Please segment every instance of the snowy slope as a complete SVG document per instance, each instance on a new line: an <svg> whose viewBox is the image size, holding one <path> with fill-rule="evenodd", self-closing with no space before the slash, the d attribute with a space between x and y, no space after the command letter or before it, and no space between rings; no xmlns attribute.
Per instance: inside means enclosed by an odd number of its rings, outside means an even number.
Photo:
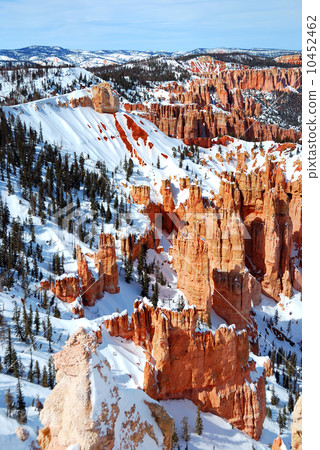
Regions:
<svg viewBox="0 0 320 450"><path fill-rule="evenodd" d="M200 148L200 164L186 159L180 169L179 159L174 157L172 148L183 144L180 140L168 137L145 119L122 110L115 115L99 114L89 107L70 107L71 100L91 95L90 89L84 89L73 93L10 107L3 108L8 118L11 114L39 131L41 125L44 139L59 146L62 155L84 154L85 168L90 171L97 171L97 162L105 162L119 193L129 194L132 185L148 184L151 188L151 198L155 201L160 199L161 180L171 178L174 200L177 205L187 199L188 189L184 195L178 194L179 178L189 176L192 182L199 182L202 187L203 196L211 199L219 190L221 171L236 172L236 157L229 159L227 154L236 153L239 146L250 155L254 144L237 139L228 143L227 147L216 145L209 149ZM134 300L140 295L140 289L135 268L132 284L124 282L123 263L119 247L120 237L128 233L143 234L150 225L149 221L139 213L139 207L132 205L132 224L122 224L121 232L116 232L113 224L104 225L104 231L112 233L116 238L116 247L120 277L120 293L115 295L107 294L91 308L85 308L85 319L77 319L71 314L69 305L59 302L61 318L51 318L54 333L52 347L55 352L61 349L68 337L81 326L88 330L95 330L106 315L127 309L131 313ZM256 449L267 448L277 436L278 430L274 409L273 421L266 419L263 435L259 443L254 442L247 436L229 425L226 421L211 414L202 414L204 425L203 437L198 437L193 431L196 409L190 401L171 401L162 403L175 420L179 436L181 436L180 423L182 416L188 416L192 434L189 448L207 449L215 445L217 449L250 449L253 443ZM112 375L121 389L135 391L142 386L145 354L134 345L109 336L105 331L101 353L110 362ZM74 244L80 244L84 253L93 253L92 249L70 233L59 228L53 219L41 224L40 217L33 216L38 244L43 246L44 263L40 268L47 279L51 274L49 260L56 251L64 252L66 273L73 273L76 269L76 263L72 255ZM16 378L0 373L0 425L0 448L30 448L30 440L35 438L36 428L40 426L38 416L30 403L38 393L42 402L50 390L23 381L23 388L28 408L30 439L22 445L13 432L18 422L6 417L3 402L4 393L8 386L15 388ZM297 323L292 323L292 338L300 365L301 313L298 296L291 299L283 299L282 306L266 298L254 311L258 328L264 337L267 328L264 317L273 317L275 310L279 309L280 323L285 328L291 317ZM148 262L157 259L168 281L167 286L160 286L160 306L175 307L181 293L176 288L176 277L167 261L170 242L164 235L161 242L165 251L158 256L154 250L148 250ZM300 174L293 163L299 158L301 146L286 154L281 153L274 142L263 142L266 153L282 163L288 180L295 180ZM22 198L19 186L13 179L15 195L8 195L5 181L0 180L1 197L7 202L12 216L19 217L22 221L28 217L29 202ZM135 163L134 172L128 183L122 167L124 161L129 155L116 127L116 121L121 125L129 141L145 165L139 165L137 158L133 158ZM14 288L0 292L0 299L7 322L11 323L14 299L20 306L24 293L22 287L17 284ZM36 339L38 346L33 355L41 367L49 361L48 342L40 334ZM128 115L148 134L146 145L141 138L135 141L127 123ZM30 347L14 338L14 345L26 368L30 362ZM267 380L269 387L274 385L282 405L287 401L287 392L271 377ZM39 301L36 297L38 286L32 283L26 303L28 309L31 304L34 311ZM257 168L264 170L266 158L258 154L254 163L249 157L247 161L248 171ZM90 215L90 205L86 202L81 202L81 215ZM269 346L260 338L261 354L268 354ZM223 321L213 313L211 318L215 329ZM274 346L285 345L273 335ZM0 345L0 357L5 354L5 345ZM287 428L284 443L289 443L290 436ZM97 274L92 262L88 261L90 270ZM41 319L46 319L46 311L40 310ZM97 235L92 247L97 248ZM270 393L266 397L270 404ZM160 168L156 167L159 158Z"/></svg>

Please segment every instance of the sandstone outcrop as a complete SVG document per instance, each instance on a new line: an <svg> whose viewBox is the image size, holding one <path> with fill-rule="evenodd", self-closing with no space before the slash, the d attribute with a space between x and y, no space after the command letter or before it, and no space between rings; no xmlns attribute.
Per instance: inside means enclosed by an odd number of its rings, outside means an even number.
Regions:
<svg viewBox="0 0 320 450"><path fill-rule="evenodd" d="M129 112L133 111L154 123L159 129L169 136L182 139L187 146L193 143L205 147L211 147L213 138L217 136L229 134L249 140L289 140L297 142L301 137L301 133L294 130L281 128L275 124L264 123L257 120L262 112L262 105L247 93L244 99L243 91L253 90L269 92L276 91L285 91L292 88L301 89L301 68L276 68L260 69L238 68L233 70L211 71L203 73L203 79L192 80L188 85L187 89L177 83L171 83L160 88L170 91L170 104L161 104L157 103L145 104L125 104L125 109ZM212 108L212 98L214 94L219 100L220 111L214 112Z"/></svg>
<svg viewBox="0 0 320 450"><path fill-rule="evenodd" d="M146 207L149 206L150 202L150 186L146 185L134 185L132 188L131 192L131 196L134 202L140 205L145 205Z"/></svg>
<svg viewBox="0 0 320 450"><path fill-rule="evenodd" d="M65 302L70 303L74 302L80 294L80 282L78 277L73 274L69 275L64 275L60 277L56 278L55 283L51 283L51 289L54 294L61 300Z"/></svg>
<svg viewBox="0 0 320 450"><path fill-rule="evenodd" d="M159 240L156 236L156 231L153 226L151 229L143 235L137 236L131 234L121 239L121 251L128 259L130 255L133 260L138 258L141 245L145 245L147 249L153 249L157 250L160 244Z"/></svg>
<svg viewBox="0 0 320 450"><path fill-rule="evenodd" d="M293 415L293 421L291 425L291 442L292 450L301 450L302 448L302 396L300 396L294 408Z"/></svg>
<svg viewBox="0 0 320 450"><path fill-rule="evenodd" d="M130 323L127 314L121 314L105 320L105 326L112 336L119 336L129 339L147 350L148 359L144 371L144 391L157 400L187 398L198 404L203 411L209 411L226 419L235 426L246 432L255 439L259 438L266 413L265 409L266 401L265 397L264 376L256 376L253 382L250 373L256 370L254 361L248 362L249 349L247 332L237 333L233 328L221 327L213 333L209 331L203 332L196 331L198 316L195 308L186 309L179 313L168 310L155 309L150 305L136 300ZM252 380L255 387L250 388Z"/></svg>
<svg viewBox="0 0 320 450"><path fill-rule="evenodd" d="M89 269L86 257L82 252L80 246L77 246L76 256L77 260L78 276L73 275L64 275L56 279L55 283L51 283L51 290L59 299L65 302L74 303L79 297L85 306L93 306L97 299L103 298L103 292L107 292L111 294L117 294L120 290L118 283L118 269L115 248L115 242L112 235L102 233L99 237L99 247L97 253L93 254L94 260L94 264L98 271L98 275L97 280ZM79 313L84 314L81 310L81 304L74 306L79 309ZM41 286L44 290L46 283L43 281Z"/></svg>
<svg viewBox="0 0 320 450"><path fill-rule="evenodd" d="M45 427L39 431L38 441L42 450L66 449L76 443L82 449L102 449L125 448L133 450L139 447L146 435L155 448L170 449L174 423L172 419L160 405L147 397L145 403L150 409L153 420L149 421L139 410L141 406L127 399L123 401L124 391L114 381L109 364L100 352L95 338L80 328L67 342L65 348L54 356L57 373L56 377L57 383L53 390L46 400L39 418ZM159 442L154 432L155 423L159 426L163 436L162 442Z"/></svg>
<svg viewBox="0 0 320 450"><path fill-rule="evenodd" d="M118 96L115 92L111 90L109 83L105 82L104 82L92 87L92 104L94 109L99 113L116 113L119 109L119 100Z"/></svg>
<svg viewBox="0 0 320 450"><path fill-rule="evenodd" d="M273 442L272 446L272 450L282 450L283 446L283 442L280 436L278 436Z"/></svg>
<svg viewBox="0 0 320 450"><path fill-rule="evenodd" d="M94 256L94 261L95 265L98 270L99 279L103 281L103 291L113 294L119 293L120 289L118 285L118 277L119 279L115 248L115 240L111 234L106 234L102 233L99 237L99 248L97 252Z"/></svg>

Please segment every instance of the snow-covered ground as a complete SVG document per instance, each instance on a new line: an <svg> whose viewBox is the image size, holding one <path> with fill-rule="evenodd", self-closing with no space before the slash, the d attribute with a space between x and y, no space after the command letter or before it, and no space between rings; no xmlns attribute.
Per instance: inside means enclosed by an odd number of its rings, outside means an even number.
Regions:
<svg viewBox="0 0 320 450"><path fill-rule="evenodd" d="M209 149L200 148L200 159L206 163L197 163L189 159L183 160L183 167L179 167L179 157L174 158L172 149L182 145L181 141L166 136L151 123L135 115L130 115L148 135L147 145L140 139L137 143L128 129L125 112L121 111L114 116L98 114L91 108L71 108L70 99L92 94L86 89L69 94L3 109L9 118L10 114L38 130L41 124L44 139L61 147L62 155L84 154L86 170L98 172L97 163L104 161L118 193L129 196L132 185L148 184L151 188L151 200L160 200L161 180L171 178L173 199L177 205L187 199L187 195L178 194L179 178L189 176L192 182L200 182L204 198L212 199L219 189L221 171L236 172L236 158L227 159L230 154L236 155L237 147L251 155L254 144L235 139L227 147L216 145ZM132 205L131 214L132 223L117 231L112 223L103 226L104 231L112 233L116 238L116 249L118 261L120 293L115 295L107 294L91 308L85 306L85 318L77 320L66 303L58 302L61 318L50 317L53 330L53 352L61 350L68 337L80 326L93 331L106 315L124 311L132 312L133 302L140 294L141 288L137 281L136 266L133 275L133 281L129 284L124 281L123 258L120 251L120 237L132 233L137 235L144 234L150 225L149 219L140 214L138 205ZM255 442L220 418L208 413L202 413L204 432L201 438L194 433L196 407L189 401L168 401L162 403L175 420L180 441L182 446L180 422L183 416L188 416L191 434L189 448L206 449L234 449L267 448L278 435L277 408L270 405L272 386L280 400L280 407L288 401L287 390L278 384L274 376L267 379L267 401L272 410L272 420L266 419L261 441ZM261 354L267 356L272 346L296 352L299 367L301 362L301 307L300 294L296 293L291 299L284 298L278 304L264 296L260 305L252 309L258 329L262 336L259 341ZM29 440L24 443L19 441L14 432L17 423L15 419L6 417L4 399L6 389L15 390L17 379L2 372L0 376L0 448L30 448L31 441L35 439L37 427L41 427L37 413L30 403L38 395L42 402L51 389L22 380L22 388L27 405ZM32 216L38 244L42 246L44 260L40 268L45 279L52 275L50 262L53 254L63 251L65 258L65 272L70 273L76 272L76 262L73 256L74 244L80 244L84 253L93 253L99 243L96 235L91 248L66 230L61 230L53 219L46 219L43 224L38 216ZM104 331L101 352L110 363L112 376L123 389L135 389L142 386L145 357L142 350L132 344L110 336ZM159 306L175 308L182 294L176 287L176 276L169 263L168 249L171 245L165 233L160 240L165 252L159 255L153 250L149 250L147 256L148 264L156 259L167 281L167 286L160 286L160 297ZM14 301L21 307L24 290L17 282L10 290L4 289L0 294L1 308L8 325L12 328L12 338L16 350L27 372L30 362L30 345L21 342L14 335L12 320ZM16 178L11 176L15 194L9 196L5 179L0 181L1 197L8 205L12 217L19 217L22 222L28 217L29 202L23 198ZM273 142L264 142L263 147L266 155L271 155L283 165L288 180L295 180L299 175L293 163L299 156L301 149L299 145L284 157ZM136 159L133 175L128 183L125 177L123 163L128 154L116 128L115 117L126 132L128 140L146 164L139 167ZM41 368L49 362L48 342L41 333L35 338L37 348L32 351L33 360L38 360ZM39 285L34 283L29 286L26 309L32 304L33 312L38 306L41 322L47 318L47 311L41 308L37 296ZM289 341L280 341L266 323L274 316L277 309L279 315L277 328L289 336ZM248 171L257 168L264 170L266 158L256 149L257 154L255 162L247 158ZM91 215L89 202L81 201L79 216ZM211 319L213 331L224 322L213 311ZM286 446L290 447L289 420L283 436ZM3 360L7 345L3 340L0 344L0 355ZM88 258L89 268L97 277L97 272L92 261ZM31 237L26 235L26 241L30 242ZM156 167L159 158L160 168ZM115 212L111 204L113 217Z"/></svg>

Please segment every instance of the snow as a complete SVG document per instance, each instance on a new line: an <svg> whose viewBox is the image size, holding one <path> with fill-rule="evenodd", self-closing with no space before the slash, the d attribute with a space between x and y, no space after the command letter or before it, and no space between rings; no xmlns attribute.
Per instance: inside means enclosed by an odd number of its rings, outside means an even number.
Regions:
<svg viewBox="0 0 320 450"><path fill-rule="evenodd" d="M188 199L189 190L179 191L179 178L189 176L192 184L201 179L202 195L212 200L212 192L218 194L221 171L236 172L236 158L227 163L227 153L232 152L236 155L236 148L241 145L241 151L251 153L254 144L237 139L220 148L223 162L218 161L215 156L219 151L219 146L215 144L209 149L200 148L200 160L205 159L206 166L187 160L189 171L179 167L179 159L172 156L172 148L181 145L181 141L167 136L144 118L120 110L115 116L125 131L129 141L146 164L137 168L136 164L132 178L127 183L121 164L129 155L118 133L113 115L100 114L89 108L60 107L59 103L69 103L71 99L92 94L89 88L68 94L10 107L4 107L5 114L17 117L38 130L41 122L44 137L49 143L61 146L62 155L84 154L86 170L97 171L96 163L104 161L113 178L118 193L129 195L133 185L148 184L151 189L151 199L157 201L160 197L161 180L170 178L174 201L177 206ZM78 299L72 306L58 301L61 319L51 317L53 332L53 352L61 350L68 337L80 327L91 333L97 330L105 318L120 314L132 313L134 300L140 297L141 287L137 280L136 261L134 265L133 281L129 284L124 281L123 258L120 251L120 238L132 233L138 237L151 227L149 219L140 213L141 206L132 204L131 216L132 224L123 224L118 233L112 224L104 225L104 230L117 236L116 245L120 293L113 295L107 293L92 307L84 307L85 317L77 320L71 312L71 307L81 305ZM103 341L99 348L99 357L93 358L91 371L93 414L97 418L103 400L110 402L110 392L105 389L105 383L94 366L102 360L108 361L109 367L104 364L102 373L110 379L111 386L119 386L120 410L137 403L145 417L150 417L150 411L144 404L145 399L151 401L142 390L146 356L141 348L130 342L110 336L102 326ZM256 363L256 371L251 372L251 378L248 382L254 388L271 345L296 352L299 364L301 359L301 330L302 310L300 295L297 291L291 299L283 296L278 304L263 295L259 306L252 308L260 335L261 356L249 355ZM212 449L213 442L217 449L248 449L253 442L256 449L265 449L277 436L276 409L272 408L273 420L266 419L261 441L255 442L222 419L210 413L202 413L204 432L201 438L193 432L189 448ZM45 263L40 267L45 279L52 275L49 262L54 253L64 252L66 272L59 279L74 275L78 267L72 255L74 245L79 244L83 252L92 254L97 246L97 236L91 248L76 237L58 227L54 220L46 220L43 225L38 217L32 216L38 243L42 246ZM38 394L42 402L51 390L22 380L22 387L28 406L28 419L27 428L31 436L25 444L15 436L16 420L6 417L3 401L5 391L9 386L14 392L17 380L7 374L0 373L0 448L30 448L30 442L35 439L37 426L41 427L38 415L30 403ZM147 262L156 261L167 281L167 286L159 286L160 294L159 306L165 308L177 308L182 292L177 289L177 277L171 267L168 252L173 237L164 232L160 237L164 252L158 255L153 249L147 251ZM23 221L28 218L29 202L22 198L18 185L13 178L15 195L8 195L6 183L0 180L1 197L8 205L11 215ZM186 414L192 427L195 421L196 408L192 402L185 400L171 400L162 403L175 420L180 435L180 421ZM294 169L294 163L299 157L301 146L297 145L291 157L281 154L273 142L263 142L265 154L272 154L276 161L284 160L287 180L294 180L299 175ZM13 300L20 306L25 293L18 284L13 289L4 289L0 294L0 300L7 321L12 327ZM290 342L278 342L272 331L267 328L264 318L274 317L275 309L279 314L279 328L286 330L291 320ZM36 339L38 348L32 351L33 360L37 359L41 368L49 362L48 341L40 334ZM129 115L149 136L146 146L140 138L137 144L127 127L125 114ZM30 362L30 347L13 337L14 345L26 368ZM282 404L288 400L288 392L277 383L274 376L266 380L269 389L273 386ZM257 150L256 160L247 159L248 172L254 169L265 170L266 158ZM32 284L26 304L35 310L39 301L35 296L39 286ZM213 311L211 312L212 332L227 324ZM82 202L78 213L81 218L91 215L89 202ZM124 417L120 417L117 426L116 436L118 448L120 447ZM77 73L68 68L70 75L65 74L66 83L75 79ZM87 258L89 268L97 278L97 271L91 258ZM285 445L289 446L289 424L284 435ZM146 449L153 445L146 438L140 447ZM208 326L199 323L197 331L209 331ZM40 308L40 321L46 320L46 312ZM0 344L0 357L4 355L6 345ZM271 390L266 393L269 407ZM68 448L75 450L79 445L75 443ZM160 88L157 95L166 97ZM156 429L156 433L160 440L160 431ZM101 123L107 128L101 131ZM160 158L160 170L156 167ZM148 145L150 141L153 145L152 150Z"/></svg>

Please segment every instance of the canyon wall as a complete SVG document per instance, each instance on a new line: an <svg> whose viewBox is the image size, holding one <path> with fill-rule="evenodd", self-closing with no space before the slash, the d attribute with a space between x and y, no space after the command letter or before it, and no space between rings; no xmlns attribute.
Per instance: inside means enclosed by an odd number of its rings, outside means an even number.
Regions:
<svg viewBox="0 0 320 450"><path fill-rule="evenodd" d="M130 112L135 112L142 115L153 123L168 136L183 139L185 144L195 143L204 147L211 147L213 138L227 134L249 140L277 140L284 141L288 140L296 142L301 138L301 133L291 128L281 128L277 125L260 122L259 117L262 112L262 105L255 100L250 94L243 95L244 91L253 90L265 92L280 91L288 91L292 88L300 89L302 84L301 69L295 68L281 69L277 68L259 69L248 69L241 69L214 71L202 74L204 78L190 81L186 87L175 82L160 87L169 92L169 104L154 103L148 104L125 104L125 109ZM214 94L218 98L216 105L221 109L215 112L212 107Z"/></svg>
<svg viewBox="0 0 320 450"><path fill-rule="evenodd" d="M256 439L260 437L263 423L266 413L265 383L264 375L257 373L254 361L248 361L249 355L248 337L246 331L238 333L232 328L223 326L214 332L208 331L197 331L198 313L194 307L178 312L158 308L155 310L151 305L136 300L130 322L127 314L121 314L105 320L105 326L111 335L129 339L146 349L147 361L144 371L144 390L151 397L158 400L189 398L204 411L209 411L226 419L235 426Z"/></svg>

